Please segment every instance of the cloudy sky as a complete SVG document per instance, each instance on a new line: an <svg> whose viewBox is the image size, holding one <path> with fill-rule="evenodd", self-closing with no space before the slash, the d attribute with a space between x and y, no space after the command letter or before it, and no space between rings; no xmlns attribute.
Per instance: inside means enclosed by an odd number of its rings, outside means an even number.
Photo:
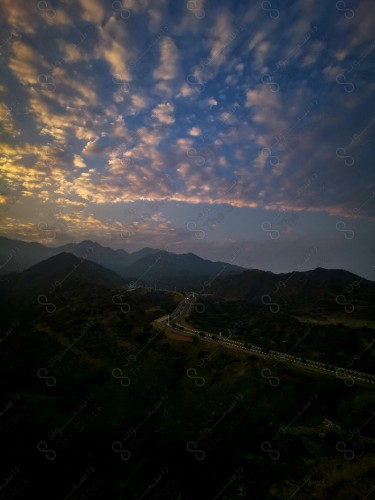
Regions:
<svg viewBox="0 0 375 500"><path fill-rule="evenodd" d="M210 0L69 0L51 1L1 0L0 7L0 117L0 221L2 235L52 246L87 239L130 251L149 246L181 253L192 251L204 257L277 272L319 267L344 268L375 280L374 210L375 206L374 157L375 115L374 103L375 9L374 1L272 0L268 1Z"/></svg>

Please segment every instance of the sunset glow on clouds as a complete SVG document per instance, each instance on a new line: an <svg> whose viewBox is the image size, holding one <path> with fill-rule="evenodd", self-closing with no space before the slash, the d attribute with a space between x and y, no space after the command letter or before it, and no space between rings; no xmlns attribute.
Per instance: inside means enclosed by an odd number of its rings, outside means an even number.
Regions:
<svg viewBox="0 0 375 500"><path fill-rule="evenodd" d="M227 260L232 248L241 245L253 267L290 271L312 244L319 248L321 259L306 266L343 267L364 274L371 265L375 247L371 229L375 206L374 159L375 112L374 107L374 77L375 45L373 24L375 5L370 1L328 3L300 0L293 2L205 1L185 2L134 0L113 3L100 0L67 0L40 2L2 0L0 54L2 67L0 160L1 176L0 203L2 231L7 236L54 245L88 238L132 251L143 246L166 247L177 252L193 251L205 257Z"/></svg>

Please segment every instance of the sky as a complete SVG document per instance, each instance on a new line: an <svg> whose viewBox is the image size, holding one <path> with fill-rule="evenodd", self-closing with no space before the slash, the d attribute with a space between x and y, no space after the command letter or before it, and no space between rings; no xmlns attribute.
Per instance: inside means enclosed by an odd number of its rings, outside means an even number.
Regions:
<svg viewBox="0 0 375 500"><path fill-rule="evenodd" d="M193 252L202 257L275 272L312 269L317 267L343 268L375 280L374 210L375 206L374 157L375 117L374 101L375 3L371 0L346 1L294 0L247 1L231 0L126 0L120 1L84 0L34 1L0 0L0 228L3 236L55 246L90 239L107 246L133 251L147 246L179 253Z"/></svg>

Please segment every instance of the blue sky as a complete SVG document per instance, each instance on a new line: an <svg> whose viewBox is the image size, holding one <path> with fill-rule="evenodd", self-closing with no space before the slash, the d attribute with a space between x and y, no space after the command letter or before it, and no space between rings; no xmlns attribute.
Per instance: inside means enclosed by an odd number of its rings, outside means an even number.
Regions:
<svg viewBox="0 0 375 500"><path fill-rule="evenodd" d="M1 61L0 196L1 231L4 235L53 246L89 238L101 243L131 251L148 245L180 253L192 251L212 260L234 260L239 264L277 272L318 267L344 268L365 276L372 270L375 247L373 233L375 190L373 162L375 125L374 94L375 39L373 25L375 5L372 1L319 2L311 0L277 1L204 1L130 0L107 2L96 0L70 0L34 2L2 0L0 28L0 57Z"/></svg>

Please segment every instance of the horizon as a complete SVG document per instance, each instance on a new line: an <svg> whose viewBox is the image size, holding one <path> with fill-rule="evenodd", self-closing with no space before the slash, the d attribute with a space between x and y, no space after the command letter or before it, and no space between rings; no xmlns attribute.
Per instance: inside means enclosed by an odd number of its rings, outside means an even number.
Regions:
<svg viewBox="0 0 375 500"><path fill-rule="evenodd" d="M287 274L291 274L301 272L315 271L319 269L331 271L342 271L357 274L347 269L332 267L319 266L303 269L305 270L297 269L293 269L286 271L274 272L268 269L262 269L254 267L246 267L238 264L234 258L232 262L207 259L193 252L181 252L183 253L171 252L166 249L159 248L145 247L140 248L129 253L125 248L116 248L106 245L101 245L99 242L91 240L81 240L83 241L65 243L62 245L57 245L55 246L43 244L36 241L16 240L11 238L3 237L13 241L19 241L25 243L38 243L45 247L54 249L62 247L66 245L73 244L79 245L86 242L100 245L103 248L109 248L113 250L125 250L130 255L138 252L144 249L148 248L156 251L170 253L177 255L185 255L192 254L202 259L212 261L210 262L217 263L230 264L230 265L242 267L244 271L259 271L276 275ZM375 282L375 279L369 278L369 273L364 276L358 275L360 278ZM71 255L75 255L63 249L61 253L66 253ZM47 260L57 256L52 256L45 259ZM88 257L84 260L90 260Z"/></svg>

